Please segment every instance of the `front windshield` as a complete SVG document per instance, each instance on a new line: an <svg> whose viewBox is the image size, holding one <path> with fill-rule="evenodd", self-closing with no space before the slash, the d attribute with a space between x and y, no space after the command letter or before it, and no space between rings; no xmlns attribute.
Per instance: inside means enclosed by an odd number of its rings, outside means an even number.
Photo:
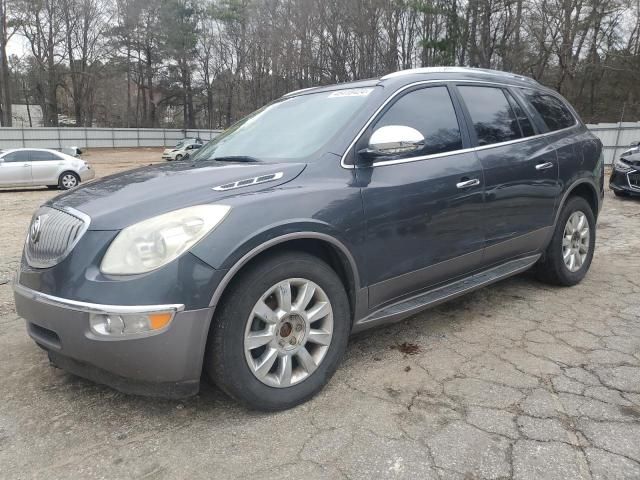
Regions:
<svg viewBox="0 0 640 480"><path fill-rule="evenodd" d="M281 99L265 106L235 124L199 150L193 160L210 160L234 157L241 157L262 160L266 159L287 160L303 158L318 152L322 146L342 129L353 116L365 103L367 97L374 88L355 88L335 91L330 91L307 94Z"/></svg>

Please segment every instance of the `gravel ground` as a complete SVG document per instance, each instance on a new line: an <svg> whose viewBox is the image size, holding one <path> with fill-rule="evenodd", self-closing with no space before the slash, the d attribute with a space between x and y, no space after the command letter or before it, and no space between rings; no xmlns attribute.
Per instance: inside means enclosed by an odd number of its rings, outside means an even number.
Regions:
<svg viewBox="0 0 640 480"><path fill-rule="evenodd" d="M401 478L636 479L640 478L640 233L640 200L618 200L608 191L598 230L598 246L590 273L581 285L567 289L544 286L525 273L402 322L352 338L344 363L325 390L310 402L287 412L269 415L246 411L206 384L199 396L180 402L127 396L49 367L45 354L27 337L24 325L15 313L9 284L0 285L0 473L1 478L228 478L295 479L346 478ZM31 212L54 193L45 189L0 192L3 228L0 232L0 284L15 270ZM133 155L124 151L106 154L87 156L100 175L132 166L118 159ZM159 159L158 150L134 154L140 164Z"/></svg>

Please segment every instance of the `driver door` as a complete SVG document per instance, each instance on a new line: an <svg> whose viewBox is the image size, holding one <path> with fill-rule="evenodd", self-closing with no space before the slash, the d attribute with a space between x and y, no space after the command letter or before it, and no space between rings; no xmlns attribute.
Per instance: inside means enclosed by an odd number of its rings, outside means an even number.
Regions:
<svg viewBox="0 0 640 480"><path fill-rule="evenodd" d="M367 148L371 134L381 127L393 125L411 127L421 133L426 143L419 152L387 158L380 157L368 162L356 153L358 183L362 186L362 193L366 223L366 249L370 307L374 308L404 295L460 277L478 268L481 264L484 245L483 214L483 171L477 156L471 151L466 151L469 141L459 108L446 85L415 88L394 100L371 125L355 146L357 153Z"/></svg>

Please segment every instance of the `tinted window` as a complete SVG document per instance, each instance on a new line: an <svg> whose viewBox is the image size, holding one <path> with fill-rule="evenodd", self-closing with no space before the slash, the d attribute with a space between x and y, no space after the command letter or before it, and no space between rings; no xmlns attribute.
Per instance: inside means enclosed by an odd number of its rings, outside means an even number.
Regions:
<svg viewBox="0 0 640 480"><path fill-rule="evenodd" d="M518 121L523 137L527 137L531 136L535 134L531 121L526 114L522 108L517 102L513 96L507 91L505 93Z"/></svg>
<svg viewBox="0 0 640 480"><path fill-rule="evenodd" d="M43 161L60 160L60 158L55 154L51 152L43 151L32 150L30 153L30 161Z"/></svg>
<svg viewBox="0 0 640 480"><path fill-rule="evenodd" d="M25 162L29 161L29 156L27 151L16 151L8 154L3 157L6 163L7 162Z"/></svg>
<svg viewBox="0 0 640 480"><path fill-rule="evenodd" d="M529 101L540 115L551 132L569 127L575 124L575 120L572 114L562 102L562 101L555 97L550 95L541 94L536 92L525 91L524 94Z"/></svg>
<svg viewBox="0 0 640 480"><path fill-rule="evenodd" d="M459 89L470 114L478 140L478 145L487 145L521 138L520 128L514 113L502 89L491 87L475 87L463 86Z"/></svg>
<svg viewBox="0 0 640 480"><path fill-rule="evenodd" d="M439 153L461 149L462 145L461 135L456 115L450 96L446 87L431 87L410 92L404 95L391 106L376 123L374 130L382 126L395 125L409 126L421 132L425 139L425 149L418 154L425 155Z"/></svg>

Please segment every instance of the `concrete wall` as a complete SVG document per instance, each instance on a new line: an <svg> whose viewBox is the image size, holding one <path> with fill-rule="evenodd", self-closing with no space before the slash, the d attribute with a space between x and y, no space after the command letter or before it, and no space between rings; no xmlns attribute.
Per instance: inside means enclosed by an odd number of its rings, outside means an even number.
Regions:
<svg viewBox="0 0 640 480"><path fill-rule="evenodd" d="M128 147L152 147L171 146L184 137L199 137L204 141L210 140L220 133L220 130L181 130L177 129L77 128L27 128L16 127L12 128L0 128L0 149L25 147L40 148L59 148L73 146L77 146L81 148ZM603 141L605 162L610 165L614 158L626 150L632 141L640 141L640 122L622 122L621 124L613 123L590 124L586 126Z"/></svg>
<svg viewBox="0 0 640 480"><path fill-rule="evenodd" d="M611 123L589 124L587 126L594 134L600 138L604 146L604 155L606 164L611 164L614 158L618 156L624 151L629 148L630 143L636 141L640 141L640 122L623 122L619 123Z"/></svg>
<svg viewBox="0 0 640 480"><path fill-rule="evenodd" d="M49 148L58 149L63 147L76 146L80 148L154 147L173 146L179 140L186 137L198 137L207 142L221 132L218 130L201 130L160 129L94 128L60 128L46 127L32 128L10 127L8 128L0 128L0 149L25 147L36 148Z"/></svg>

